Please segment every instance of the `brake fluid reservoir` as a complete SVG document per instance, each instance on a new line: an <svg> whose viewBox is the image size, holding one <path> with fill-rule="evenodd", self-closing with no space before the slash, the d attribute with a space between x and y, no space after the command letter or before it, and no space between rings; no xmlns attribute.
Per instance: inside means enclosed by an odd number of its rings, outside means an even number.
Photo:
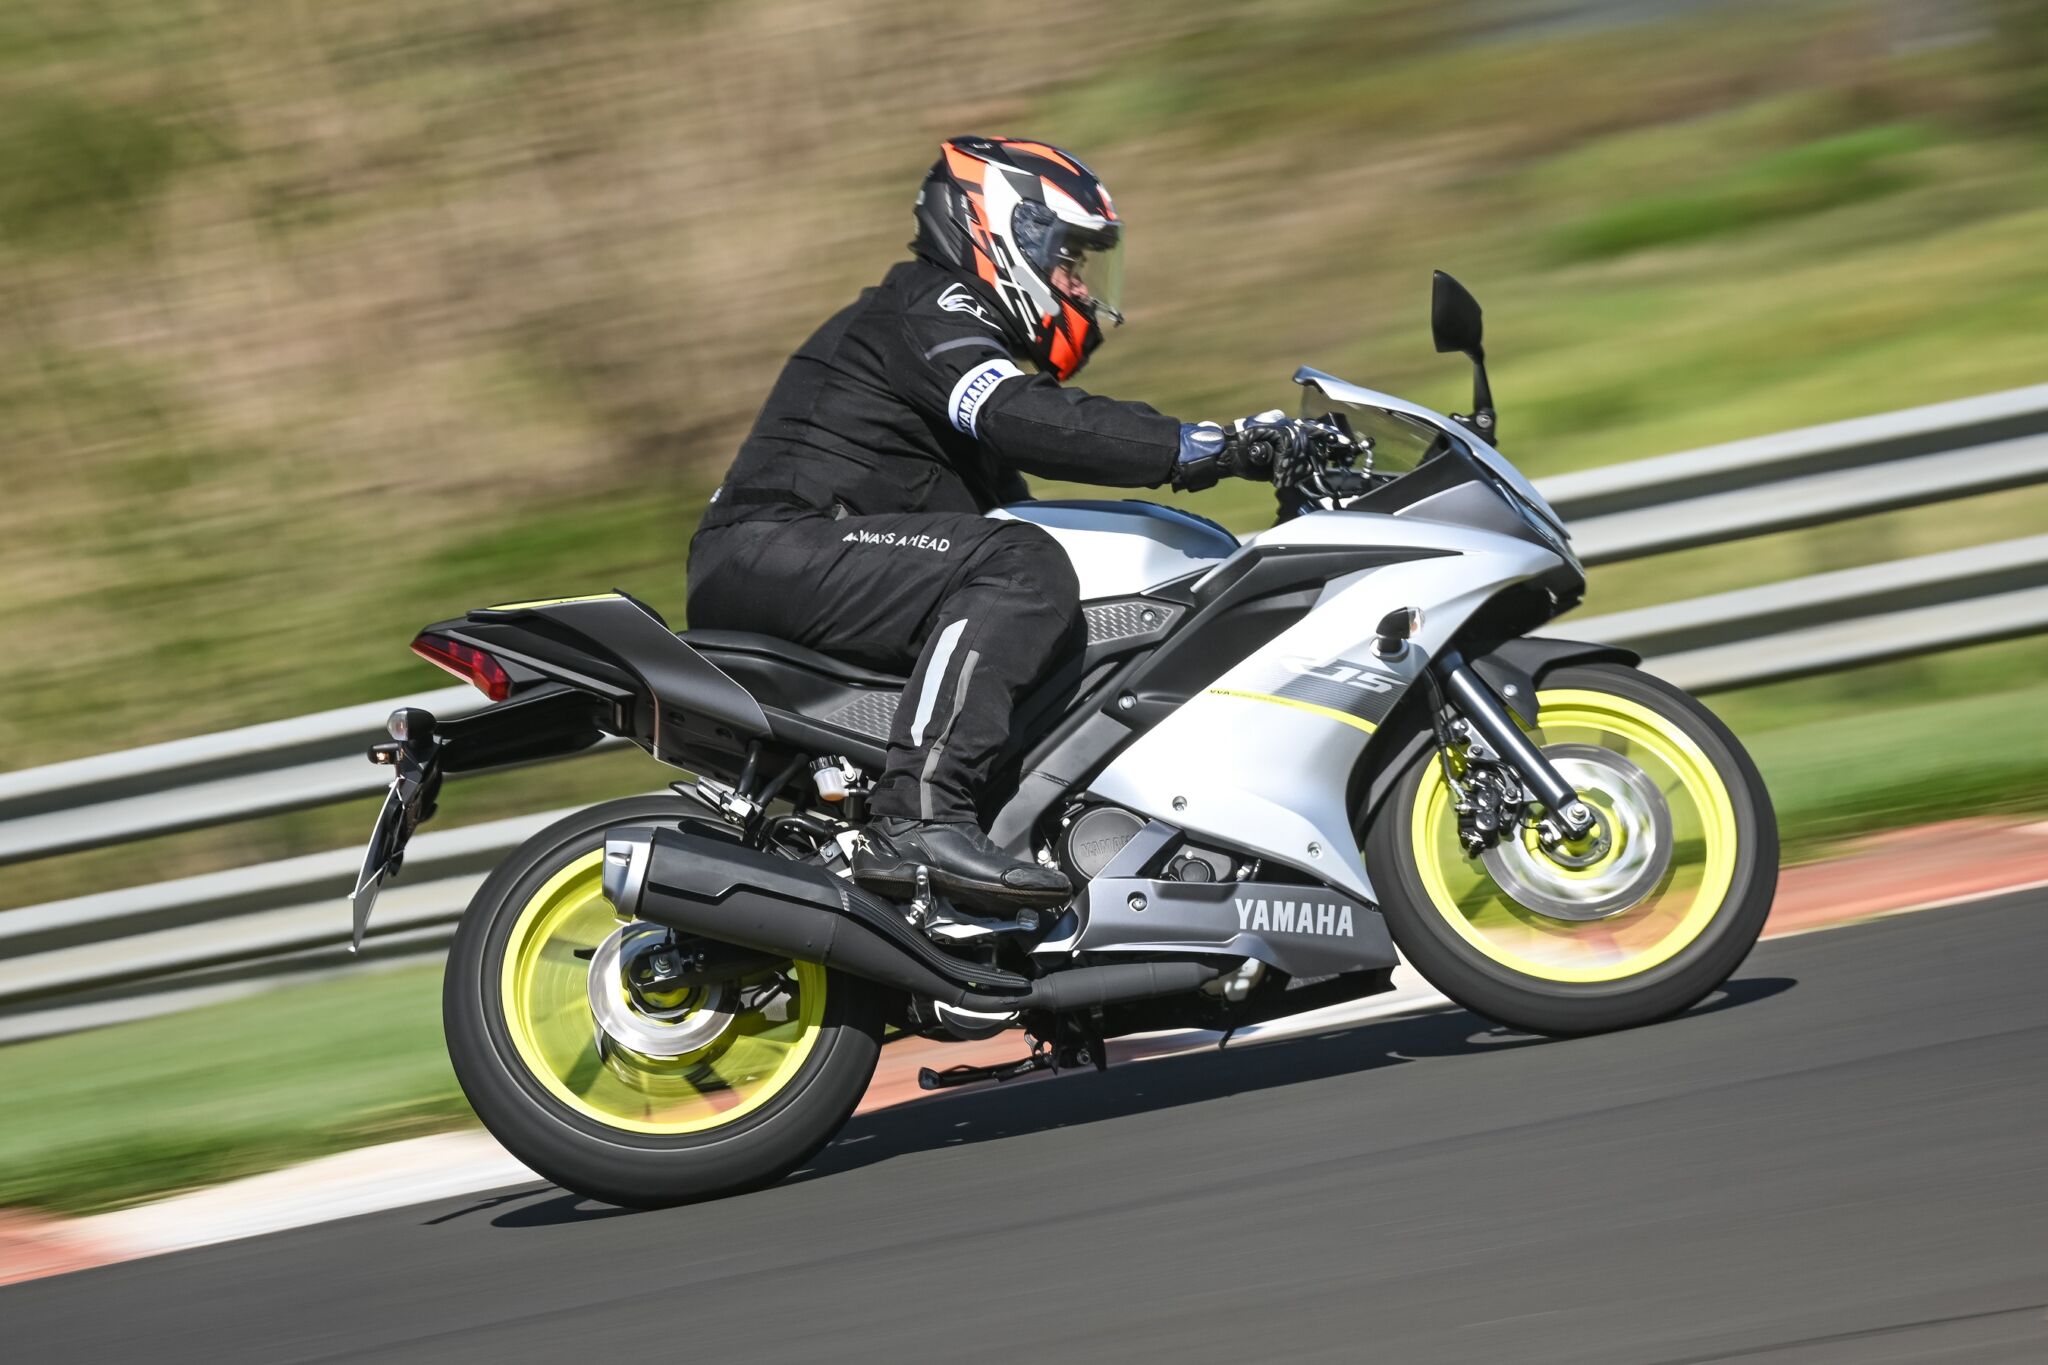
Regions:
<svg viewBox="0 0 2048 1365"><path fill-rule="evenodd" d="M830 803L838 803L844 801L848 791L845 773L837 758L822 758L812 764L814 786L821 800Z"/></svg>

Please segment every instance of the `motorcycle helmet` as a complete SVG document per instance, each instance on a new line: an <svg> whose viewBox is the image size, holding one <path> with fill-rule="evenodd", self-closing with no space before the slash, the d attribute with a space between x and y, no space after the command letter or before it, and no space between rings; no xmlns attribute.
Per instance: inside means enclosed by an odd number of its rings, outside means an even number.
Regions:
<svg viewBox="0 0 2048 1365"><path fill-rule="evenodd" d="M918 196L913 250L924 259L974 278L998 301L1024 351L1063 382L1077 372L1102 339L1101 317L1121 325L1122 228L1105 187L1078 159L1048 144L1008 138L958 137L946 141Z"/></svg>

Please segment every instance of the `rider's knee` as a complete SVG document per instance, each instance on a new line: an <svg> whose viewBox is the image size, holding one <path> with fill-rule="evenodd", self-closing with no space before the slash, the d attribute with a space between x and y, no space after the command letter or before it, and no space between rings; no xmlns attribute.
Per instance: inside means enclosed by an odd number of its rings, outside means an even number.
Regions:
<svg viewBox="0 0 2048 1365"><path fill-rule="evenodd" d="M1005 521L987 538L982 555L982 572L1028 589L1052 607L1065 624L1071 625L1079 616L1079 582L1070 558L1058 542L1042 528L1029 522Z"/></svg>

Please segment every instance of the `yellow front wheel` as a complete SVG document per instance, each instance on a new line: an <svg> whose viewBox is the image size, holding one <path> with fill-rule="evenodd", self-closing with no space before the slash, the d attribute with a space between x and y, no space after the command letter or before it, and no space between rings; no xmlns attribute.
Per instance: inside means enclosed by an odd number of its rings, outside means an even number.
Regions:
<svg viewBox="0 0 2048 1365"><path fill-rule="evenodd" d="M673 798L635 798L592 808L537 834L491 876L464 915L451 951L444 991L444 1025L456 1074L479 1117L507 1148L536 1170L574 1191L615 1203L643 1206L673 1203L772 1180L807 1158L842 1125L872 1075L879 1043L881 1003L875 987L806 962L761 963L727 979L665 993L633 988L624 965L665 935L657 926L620 921L601 890L601 846L608 830L635 825L675 825L690 809Z"/></svg>
<svg viewBox="0 0 2048 1365"><path fill-rule="evenodd" d="M1598 835L1579 844L1547 848L1528 829L1473 857L1459 843L1455 793L1433 746L1407 773L1376 816L1365 850L1391 932L1404 955L1447 995L1499 1021L1540 1032L1570 1034L1634 1026L1683 1010L1725 981L1758 937L1776 888L1777 840L1769 798L1749 758L1717 719L1684 692L1637 670L1605 664L1559 670L1539 690L1539 723L1530 736L1601 817Z"/></svg>

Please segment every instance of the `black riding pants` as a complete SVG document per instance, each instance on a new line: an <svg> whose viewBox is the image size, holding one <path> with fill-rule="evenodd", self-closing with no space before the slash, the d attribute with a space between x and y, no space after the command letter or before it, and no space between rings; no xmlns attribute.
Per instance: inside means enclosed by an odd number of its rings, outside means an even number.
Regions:
<svg viewBox="0 0 2048 1365"><path fill-rule="evenodd" d="M787 515L778 510L701 530L691 545L688 607L692 626L768 633L878 670L911 670L871 806L875 814L931 820L972 820L1011 734L1015 701L1080 648L1077 580L1065 551L1032 523L955 513L908 513L867 516Z"/></svg>

